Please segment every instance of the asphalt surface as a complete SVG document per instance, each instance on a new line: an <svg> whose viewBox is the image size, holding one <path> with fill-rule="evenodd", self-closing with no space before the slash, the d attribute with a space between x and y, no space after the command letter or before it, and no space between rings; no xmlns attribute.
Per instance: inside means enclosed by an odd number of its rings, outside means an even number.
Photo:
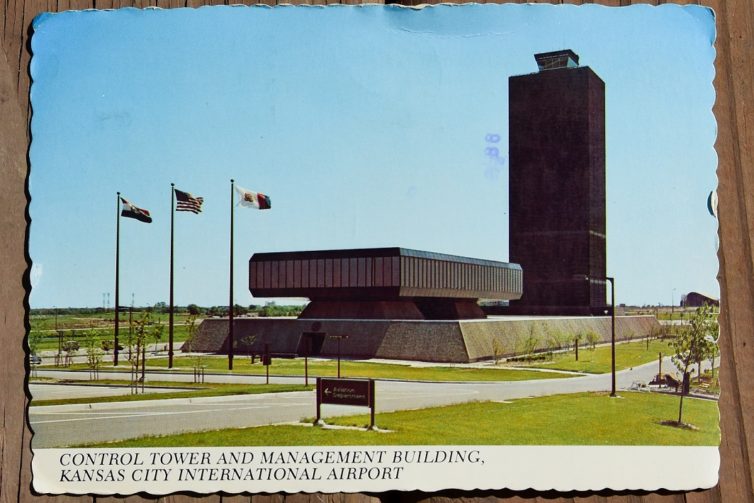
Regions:
<svg viewBox="0 0 754 503"><path fill-rule="evenodd" d="M163 435L183 432L245 427L297 421L304 417L313 417L317 412L314 391L201 398L183 398L150 401L30 407L29 418L34 433L32 447L62 447L88 443L112 441L151 435ZM414 409L473 401L495 400L499 401L519 398L592 391L609 391L611 387L610 373L567 378L504 382L466 382L462 383L387 381L376 381L376 413ZM657 361L617 373L617 389L627 389L635 381L649 382L657 371ZM264 377L230 375L206 375L207 382L264 382ZM323 417L367 412L366 408L323 405ZM303 382L303 378L274 377L270 382ZM671 372L674 368L668 358L663 363L663 372ZM172 374L171 380L192 380L192 376ZM39 371L40 376L54 377L58 371ZM166 380L167 374L160 373L151 379ZM107 372L101 372L100 378L110 378ZM66 378L71 378L72 373L64 372Z"/></svg>

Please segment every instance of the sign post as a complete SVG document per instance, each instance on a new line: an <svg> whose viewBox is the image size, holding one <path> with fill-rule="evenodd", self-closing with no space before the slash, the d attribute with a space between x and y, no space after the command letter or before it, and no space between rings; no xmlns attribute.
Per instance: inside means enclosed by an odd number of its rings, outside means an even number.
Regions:
<svg viewBox="0 0 754 503"><path fill-rule="evenodd" d="M373 379L356 379L322 378L318 377L316 383L317 407L315 424L319 423L321 416L321 405L326 404L343 405L362 406L370 408L370 423L369 430L374 429L375 421L375 385Z"/></svg>
<svg viewBox="0 0 754 503"><path fill-rule="evenodd" d="M266 371L266 384L269 384L269 367L271 364L271 356L269 352L269 344L265 342L264 347L264 353L262 357L262 363L265 367Z"/></svg>
<svg viewBox="0 0 754 503"><path fill-rule="evenodd" d="M311 352L312 348L312 334L308 333L303 333L304 344L304 348L305 370L305 387L308 387L308 357Z"/></svg>
<svg viewBox="0 0 754 503"><path fill-rule="evenodd" d="M343 339L347 339L350 337L347 335L329 335L326 337L337 339L337 377L341 379L341 342Z"/></svg>

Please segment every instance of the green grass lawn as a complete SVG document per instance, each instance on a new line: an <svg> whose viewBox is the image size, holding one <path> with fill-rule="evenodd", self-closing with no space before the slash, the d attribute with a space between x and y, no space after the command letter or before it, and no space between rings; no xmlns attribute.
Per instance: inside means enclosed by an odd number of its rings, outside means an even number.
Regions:
<svg viewBox="0 0 754 503"><path fill-rule="evenodd" d="M693 424L697 429L684 429L662 425L661 421L677 419L679 398L675 396L653 393L623 392L619 399L600 393L585 393L516 400L509 403L479 402L409 411L376 414L377 427L391 432L344 430L331 430L315 427L284 425L222 430L157 437L148 437L114 443L98 444L93 447L248 446L303 445L711 445L720 445L718 402L688 398L684 399L684 422ZM326 419L332 424L365 426L368 422L367 415Z"/></svg>
<svg viewBox="0 0 754 503"><path fill-rule="evenodd" d="M529 367L586 372L591 373L606 373L611 371L611 345L599 346L594 349L583 347L579 347L579 361L575 360L574 350L564 353L555 353L552 360L532 362ZM618 344L616 346L616 369L621 370L658 360L658 353L662 352L664 356L671 355L672 351L667 341L651 340L647 350L646 341L640 341Z"/></svg>
<svg viewBox="0 0 754 503"><path fill-rule="evenodd" d="M179 398L191 398L236 395L271 393L276 393L313 390L313 386L304 387L303 385L275 384L211 384L207 383L199 385L190 383L164 382L149 382L148 386L172 387L185 389L178 389L174 392L150 392L149 387L145 387L145 394L125 395L44 400L31 400L31 406L37 406L90 403L115 402L125 402ZM115 384L124 385L125 381L104 380L96 381L66 381L72 384ZM189 390L184 388L194 388Z"/></svg>
<svg viewBox="0 0 754 503"><path fill-rule="evenodd" d="M499 368L474 368L445 366L439 367L415 367L408 365L341 360L341 377L356 378L374 378L425 381L511 381L573 377L568 374ZM275 358L269 369L270 375L304 375L304 358L289 359ZM337 360L310 360L308 366L310 376L332 377L337 375ZM265 368L258 359L252 366L248 357L237 357L234 361L234 374L244 374L265 375ZM227 367L228 361L226 356L210 356L201 358L201 364L206 366L206 372L228 373ZM176 357L174 361L174 370L191 372L197 360L192 357ZM167 368L167 358L155 358L147 360L148 368ZM68 369L86 369L85 364L75 364ZM100 371L105 371L112 367L103 366Z"/></svg>

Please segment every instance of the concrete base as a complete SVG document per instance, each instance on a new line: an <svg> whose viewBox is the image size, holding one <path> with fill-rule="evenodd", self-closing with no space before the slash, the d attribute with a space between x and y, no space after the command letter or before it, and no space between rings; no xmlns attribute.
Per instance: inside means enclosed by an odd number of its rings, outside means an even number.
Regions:
<svg viewBox="0 0 754 503"><path fill-rule="evenodd" d="M534 335L539 341L538 349L548 348L547 341L561 334L596 333L602 341L609 341L611 334L611 317L544 317L540 318L503 317L480 320L369 320L266 318L238 318L234 319L235 353L263 352L266 342L273 354L302 355L305 347L303 333L314 333L315 353L324 357L335 357L338 350L338 339L326 336L349 335L347 339L341 339L341 353L343 357L357 359L377 358L437 362L462 363L488 359L498 356L512 356L518 351L524 338ZM182 350L227 353L228 320L220 318L205 319L200 325L191 347ZM616 340L638 339L648 334L659 334L660 325L654 316L621 316L616 318ZM583 337L581 344L587 344Z"/></svg>
<svg viewBox="0 0 754 503"><path fill-rule="evenodd" d="M442 320L483 319L487 316L477 304L475 299L431 298L423 298L419 297L395 300L313 300L308 304L299 317L303 319L347 319L370 320Z"/></svg>
<svg viewBox="0 0 754 503"><path fill-rule="evenodd" d="M609 316L612 307L610 305L600 306L559 306L537 305L523 305L513 300L509 306L487 306L483 307L483 311L488 315L509 316L538 316L561 317L596 316Z"/></svg>

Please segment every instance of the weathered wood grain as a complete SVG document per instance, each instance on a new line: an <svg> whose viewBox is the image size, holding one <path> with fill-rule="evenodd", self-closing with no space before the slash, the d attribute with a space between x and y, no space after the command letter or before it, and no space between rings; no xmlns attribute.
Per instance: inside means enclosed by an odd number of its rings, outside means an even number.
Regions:
<svg viewBox="0 0 754 503"><path fill-rule="evenodd" d="M0 53L0 167L0 204L5 211L0 211L0 233L14 238L0 240L0 275L3 279L0 283L0 335L4 349L5 364L0 367L0 407L3 413L0 434L0 502L7 503L15 500L21 491L22 452L27 441L24 415L25 407L25 395L18 391L23 389L24 362L25 358L21 332L25 330L22 300L25 296L22 276L26 266L24 250L24 231L17 225L25 219L24 183L26 174L25 157L26 147L25 118L17 99L17 84L14 73L15 64L9 64L4 53Z"/></svg>
<svg viewBox="0 0 754 503"><path fill-rule="evenodd" d="M387 493L383 495L329 494L210 496L200 498L181 494L158 499L165 502L278 503L373 503L377 501L409 503L459 503L509 501L558 502L687 503L740 502L754 501L754 480L752 476L751 458L754 446L754 243L754 75L754 3L748 0L709 0L701 3L715 9L717 17L716 103L714 108L718 125L717 153L719 158L720 272L722 304L721 324L722 368L721 424L722 432L720 485L714 489L689 493L577 494L491 492ZM0 336L5 364L0 369L0 408L2 412L0 431L0 503L16 501L100 501L128 503L159 498L135 496L123 498L65 497L50 498L33 495L30 489L30 432L24 418L26 399L20 392L25 378L23 341L24 333L24 281L26 270L24 221L26 208L25 192L29 77L28 72L30 22L37 13L47 10L160 6L164 8L234 3L223 0L0 0L0 209L0 279ZM629 5L629 0L605 0L598 3L608 5ZM298 0L303 3L324 4L334 0ZM275 6L276 0L253 0ZM420 0L408 0L405 4L418 4Z"/></svg>
<svg viewBox="0 0 754 503"><path fill-rule="evenodd" d="M717 12L717 73L715 81L717 94L715 109L719 132L716 147L719 159L718 172L719 185L720 245L719 255L720 263L721 303L724 307L721 318L721 351L725 363L721 371L721 384L724 388L721 398L722 458L720 491L724 502L742 497L751 499L754 493L750 458L752 451L752 420L754 409L752 402L752 356L751 331L754 320L754 294L752 283L752 235L754 201L752 197L752 146L754 135L748 123L751 119L753 93L751 72L738 72L742 66L753 62L751 25L753 5L749 2L740 3L719 1L708 3Z"/></svg>

